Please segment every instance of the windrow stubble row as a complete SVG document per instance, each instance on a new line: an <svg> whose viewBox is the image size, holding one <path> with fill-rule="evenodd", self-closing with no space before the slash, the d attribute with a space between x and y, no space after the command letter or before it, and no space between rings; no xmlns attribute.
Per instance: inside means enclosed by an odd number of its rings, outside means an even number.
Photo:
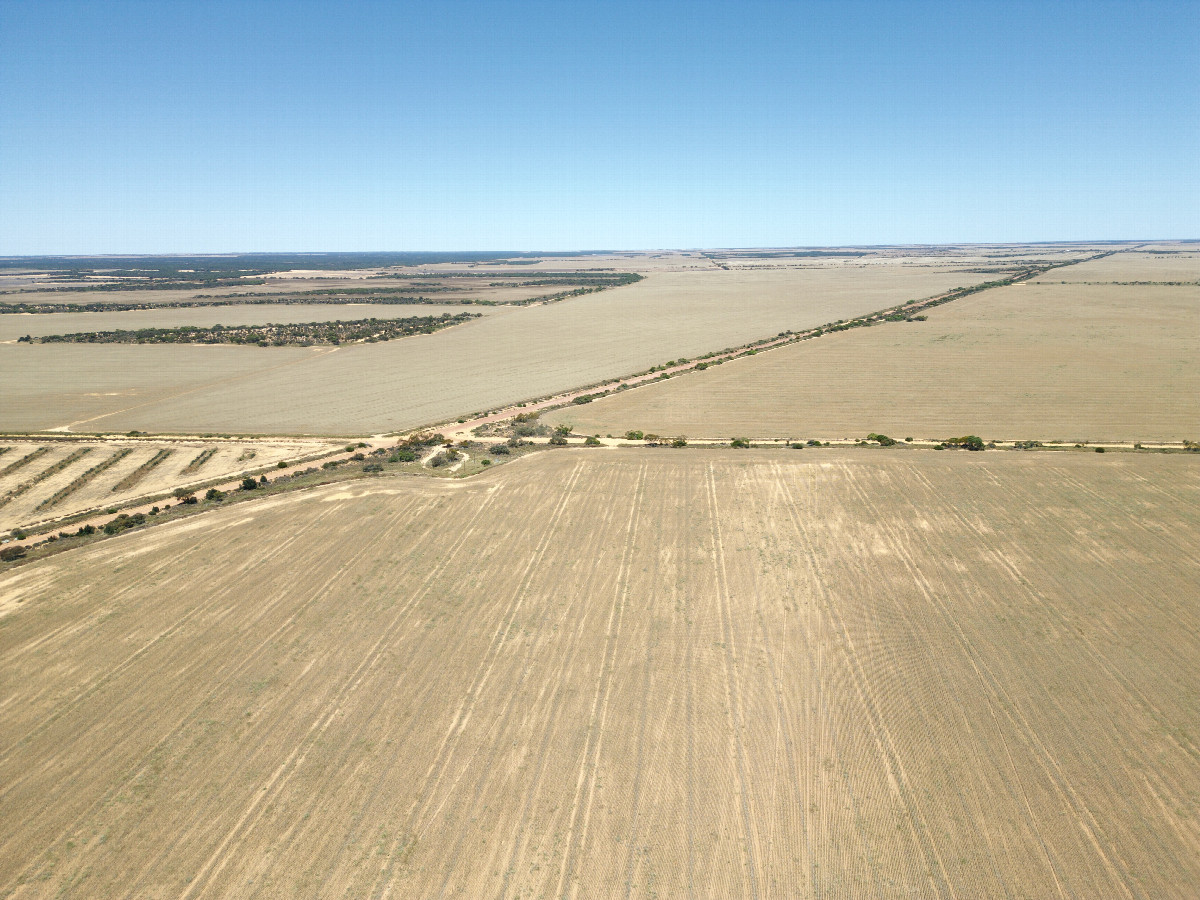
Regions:
<svg viewBox="0 0 1200 900"><path fill-rule="evenodd" d="M820 461L749 451L543 453L472 481L388 479L292 494L111 540L1 576L0 896L612 897L1153 897L1200 892L1200 780L1194 724L1200 711L1200 623L1193 593L1200 576L1200 467L1191 457L1038 456L832 451Z"/></svg>

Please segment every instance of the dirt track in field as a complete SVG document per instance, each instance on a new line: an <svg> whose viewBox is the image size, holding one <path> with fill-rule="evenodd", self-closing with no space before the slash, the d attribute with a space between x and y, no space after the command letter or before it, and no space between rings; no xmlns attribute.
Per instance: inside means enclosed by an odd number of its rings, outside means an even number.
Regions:
<svg viewBox="0 0 1200 900"><path fill-rule="evenodd" d="M0 895L104 897L782 897L1185 896L1200 891L1200 753L1192 727L1200 710L1200 624L1194 599L1200 576L1200 466L1194 458L823 451L804 458L753 451L648 451L543 453L472 481L378 480L286 495L125 536L0 575Z"/></svg>

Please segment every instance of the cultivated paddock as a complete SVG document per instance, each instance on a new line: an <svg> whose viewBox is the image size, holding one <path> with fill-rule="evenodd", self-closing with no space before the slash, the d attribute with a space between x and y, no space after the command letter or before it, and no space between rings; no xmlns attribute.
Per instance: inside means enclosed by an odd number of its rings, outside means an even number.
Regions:
<svg viewBox="0 0 1200 900"><path fill-rule="evenodd" d="M545 452L470 482L388 478L241 505L18 568L0 577L0 895L7 897L1183 897L1200 893L1200 608L1200 462L1190 457L842 451L797 454L693 450Z"/></svg>
<svg viewBox="0 0 1200 900"><path fill-rule="evenodd" d="M860 438L871 432L922 439L974 434L999 440L1138 441L1200 439L1200 286L1148 286L1029 283L988 290L931 310L925 322L893 323L832 334L556 413L547 420L572 422L581 433L622 434L631 429L697 438ZM1070 274L1083 265L1059 270Z"/></svg>
<svg viewBox="0 0 1200 900"><path fill-rule="evenodd" d="M373 344L325 348L16 344L0 346L0 379L6 386L5 404L0 405L0 429L41 430L69 426L79 431L208 433L354 434L406 429L631 373L682 356L691 356L869 311L995 277L975 272L911 266L900 259L865 266L741 272L716 269L653 272L640 283L549 304L502 311L432 334ZM220 321L220 310L208 310L209 321ZM404 314L418 314L421 307L404 307Z"/></svg>
<svg viewBox="0 0 1200 900"><path fill-rule="evenodd" d="M337 447L326 442L293 440L79 440L51 441L0 439L0 532L66 517L87 510L98 510L130 504L139 498L169 494L176 488L191 487L220 478L231 478L247 471L312 457Z"/></svg>

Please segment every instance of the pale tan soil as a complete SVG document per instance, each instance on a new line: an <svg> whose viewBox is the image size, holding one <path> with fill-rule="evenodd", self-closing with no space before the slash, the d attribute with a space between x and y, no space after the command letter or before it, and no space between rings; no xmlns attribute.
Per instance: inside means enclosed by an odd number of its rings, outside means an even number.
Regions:
<svg viewBox="0 0 1200 900"><path fill-rule="evenodd" d="M1107 257L1058 270L1051 270L1034 280L1044 282L1163 281L1200 281L1200 249L1194 246L1187 249L1176 248L1167 253L1157 254L1130 252Z"/></svg>
<svg viewBox="0 0 1200 900"><path fill-rule="evenodd" d="M222 348L241 357L217 356L219 347L169 347L172 384L150 391L163 362L151 353L156 347L0 345L0 380L18 385L11 402L0 408L0 429L45 429L91 419L85 430L176 432L369 433L405 429L634 372L682 356L691 356L861 313L984 280L987 276L910 268L899 265L793 271L729 272L714 268L693 272L661 272L637 284L476 320L435 334L326 352L278 350L264 356L260 348ZM135 400L104 394L137 388ZM266 361L297 364L271 370L263 368Z"/></svg>
<svg viewBox="0 0 1200 900"><path fill-rule="evenodd" d="M0 314L0 342L14 341L27 334L34 337L92 331L133 330L145 328L171 328L185 325L208 326L219 324L230 326L352 320L372 318L389 319L472 312L488 315L506 312L504 308L484 306L358 303L350 304L241 305L113 312L91 312L48 314Z"/></svg>
<svg viewBox="0 0 1200 900"><path fill-rule="evenodd" d="M125 536L0 575L0 822L0 894L15 897L1027 897L1184 897L1200 892L1200 771L1192 725L1200 714L1200 622L1193 594L1200 579L1200 464L1188 457L830 451L822 456L665 450L543 453L474 481L382 480L288 495Z"/></svg>
<svg viewBox="0 0 1200 900"><path fill-rule="evenodd" d="M139 497L169 493L177 487L199 484L217 478L310 456L337 446L326 442L275 439L267 441L201 441L87 440L55 442L0 438L0 445L14 448L0 459L0 468L38 448L47 447L50 452L18 470L0 478L0 500L23 483L80 448L92 448L90 453L0 507L0 532L97 508L124 507ZM80 475L123 449L131 449L131 453L52 506L39 508L40 504L77 479ZM129 487L115 492L112 488L164 448L175 452ZM200 452L209 447L218 447L217 453L198 471L184 475L182 471Z"/></svg>
<svg viewBox="0 0 1200 900"><path fill-rule="evenodd" d="M829 335L548 415L547 422L572 422L580 433L621 434L630 429L702 437L838 438L880 432L894 437L939 438L975 433L988 439L1126 441L1200 439L1200 288L1027 284L986 291L928 311L928 322L888 324Z"/></svg>
<svg viewBox="0 0 1200 900"><path fill-rule="evenodd" d="M331 348L254 348L228 346L107 345L49 344L45 345L0 344L0 381L4 386L4 402L0 406L0 431L45 430L75 423L79 432L116 431L106 423L92 426L86 420L122 409L135 408L169 398L187 396L186 392L254 379L280 367L289 368L316 356L337 352ZM235 396L227 401L237 408L240 402ZM203 433L220 429L200 429Z"/></svg>

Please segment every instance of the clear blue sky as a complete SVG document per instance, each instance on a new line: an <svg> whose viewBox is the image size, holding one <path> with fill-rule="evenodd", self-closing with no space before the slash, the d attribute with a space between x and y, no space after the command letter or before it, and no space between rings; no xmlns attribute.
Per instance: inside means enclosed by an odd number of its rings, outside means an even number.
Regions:
<svg viewBox="0 0 1200 900"><path fill-rule="evenodd" d="M280 250L571 249L1200 237L1200 3L676 3L217 3L82 3L0 0L0 254Z"/></svg>

